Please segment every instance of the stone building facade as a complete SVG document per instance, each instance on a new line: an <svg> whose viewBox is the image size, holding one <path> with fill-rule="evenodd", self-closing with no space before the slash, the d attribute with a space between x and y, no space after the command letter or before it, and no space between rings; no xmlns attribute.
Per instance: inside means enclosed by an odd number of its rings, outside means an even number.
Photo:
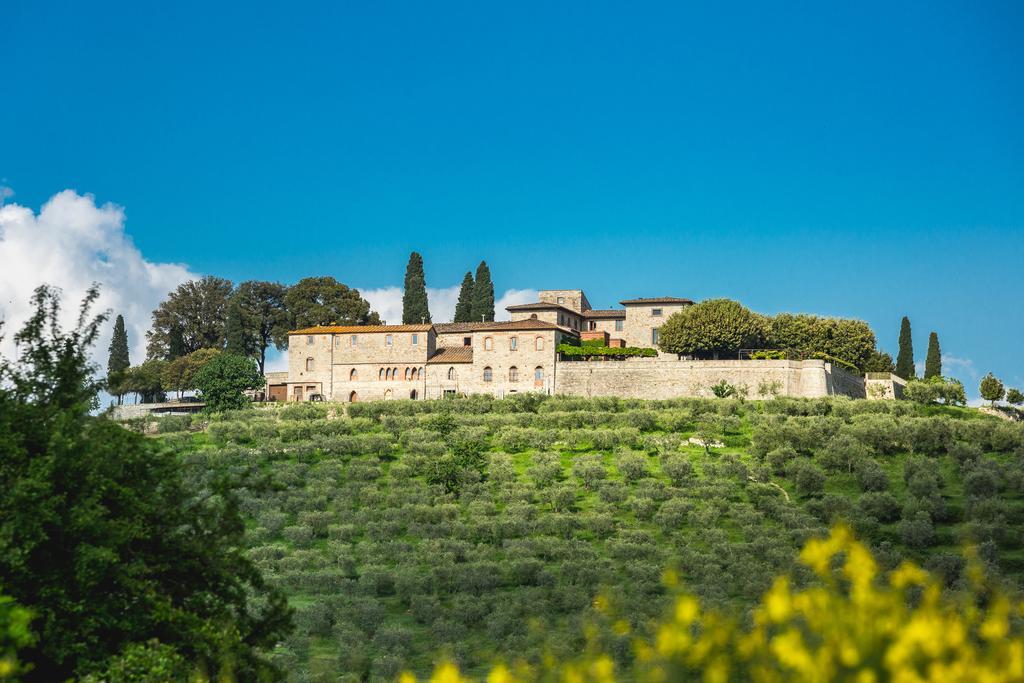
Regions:
<svg viewBox="0 0 1024 683"><path fill-rule="evenodd" d="M659 327L668 317L694 302L676 296L622 300L622 309L592 309L582 290L541 290L538 302L507 307L511 321L367 326L318 326L289 332L287 387L276 384L276 396L292 401L317 399L347 402L396 399L435 399L450 395L489 394L499 398L522 392L577 395L658 398L710 395L710 387L723 380L743 388L752 399L770 395L823 396L838 394L865 397L864 380L822 361L691 361L660 353L657 358L585 361L560 359L556 348L562 342L599 337L611 346L657 347Z"/></svg>

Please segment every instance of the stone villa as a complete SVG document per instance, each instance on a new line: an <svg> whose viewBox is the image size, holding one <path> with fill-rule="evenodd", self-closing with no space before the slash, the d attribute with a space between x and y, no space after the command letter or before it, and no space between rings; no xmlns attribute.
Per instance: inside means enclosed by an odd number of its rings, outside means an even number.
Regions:
<svg viewBox="0 0 1024 683"><path fill-rule="evenodd" d="M288 372L268 374L267 396L273 400L301 401L313 398L347 402L395 399L438 399L447 395L490 394L498 398L525 391L588 396L613 396L651 398L711 395L710 387L723 380L743 389L752 399L783 395L815 397L839 394L867 397L865 380L823 361L757 360L693 361L662 354L655 358L632 358L609 361L560 360L556 347L565 340L602 338L608 346L657 347L659 325L674 313L693 303L690 299L667 297L623 300L619 309L592 309L582 290L541 290L538 302L507 307L511 321L367 326L319 326L289 332ZM898 387L885 387L889 394L898 393Z"/></svg>

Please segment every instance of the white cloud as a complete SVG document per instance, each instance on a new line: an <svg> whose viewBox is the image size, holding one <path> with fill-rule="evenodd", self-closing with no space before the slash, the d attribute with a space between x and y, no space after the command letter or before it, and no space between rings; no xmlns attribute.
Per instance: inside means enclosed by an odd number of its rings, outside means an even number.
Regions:
<svg viewBox="0 0 1024 683"><path fill-rule="evenodd" d="M66 329L74 324L82 297L92 283L99 283L102 292L93 312L110 309L113 316L123 314L129 338L131 361L136 364L144 359L145 333L149 328L152 310L179 284L197 276L184 265L156 263L146 260L125 232L125 216L123 208L109 203L97 207L93 195L80 195L72 190L64 190L50 198L37 213L15 203L0 206L0 317L4 322L0 351L9 358L13 355L13 336L31 313L30 299L35 288L43 284L59 287L63 293L62 323ZM104 370L113 320L103 328L103 335L94 349L94 359Z"/></svg>
<svg viewBox="0 0 1024 683"><path fill-rule="evenodd" d="M360 294L370 303L372 309L380 315L381 319L390 324L400 324L402 317L402 287L392 286L375 289L359 289ZM432 321L436 323L452 321L461 285L454 285L446 288L428 288L427 292ZM495 320L508 320L510 316L504 307L512 305L537 301L537 291L532 289L508 289L495 302Z"/></svg>
<svg viewBox="0 0 1024 683"><path fill-rule="evenodd" d="M496 302L495 309L495 314L496 320L510 320L510 314L505 310L507 306L515 305L534 302L538 301L538 292L534 289L508 289Z"/></svg>

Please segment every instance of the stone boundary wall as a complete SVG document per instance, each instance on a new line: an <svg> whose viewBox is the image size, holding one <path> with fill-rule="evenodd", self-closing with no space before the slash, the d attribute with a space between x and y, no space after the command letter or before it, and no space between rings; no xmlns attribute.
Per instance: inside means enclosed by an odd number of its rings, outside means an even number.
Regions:
<svg viewBox="0 0 1024 683"><path fill-rule="evenodd" d="M711 360L701 361L660 358L632 358L620 361L559 361L555 394L580 396L615 396L624 398L663 399L682 397L714 397L711 387L723 380L739 388L746 388L748 399L767 399L774 395L811 398L838 395L865 398L865 391L863 379L822 360Z"/></svg>

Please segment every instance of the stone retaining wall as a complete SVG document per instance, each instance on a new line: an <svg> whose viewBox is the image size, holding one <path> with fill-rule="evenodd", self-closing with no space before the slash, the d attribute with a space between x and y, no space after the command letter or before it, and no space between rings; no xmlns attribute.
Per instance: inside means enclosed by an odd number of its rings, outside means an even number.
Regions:
<svg viewBox="0 0 1024 683"><path fill-rule="evenodd" d="M792 361L788 360L735 360L695 361L661 357L606 361L565 361L559 363L555 393L580 396L614 396L627 398L660 399L683 397L713 397L712 386L724 381L736 387L752 399L765 399L773 396L814 397L841 395L864 399L865 392L863 379L827 362L819 360Z"/></svg>

